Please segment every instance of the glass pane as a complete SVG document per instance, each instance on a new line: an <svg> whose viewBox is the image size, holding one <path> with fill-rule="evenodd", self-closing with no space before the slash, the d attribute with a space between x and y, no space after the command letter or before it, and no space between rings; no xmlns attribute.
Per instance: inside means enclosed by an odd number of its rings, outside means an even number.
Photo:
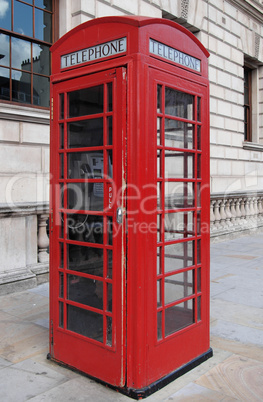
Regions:
<svg viewBox="0 0 263 402"><path fill-rule="evenodd" d="M161 248L157 248L157 275L161 274Z"/></svg>
<svg viewBox="0 0 263 402"><path fill-rule="evenodd" d="M188 123L170 119L165 119L165 146L168 147L192 149L194 148L194 132L193 125Z"/></svg>
<svg viewBox="0 0 263 402"><path fill-rule="evenodd" d="M41 10L35 8L35 38L51 43L52 41L52 16L51 14Z"/></svg>
<svg viewBox="0 0 263 402"><path fill-rule="evenodd" d="M179 243L165 246L165 273L169 272L187 267L194 265L194 243L195 242L191 241L189 242Z"/></svg>
<svg viewBox="0 0 263 402"><path fill-rule="evenodd" d="M9 67L10 65L10 54L9 43L9 39L10 39L8 35L0 34L0 63L2 66L6 66ZM0 23L1 21L1 9L0 11Z"/></svg>
<svg viewBox="0 0 263 402"><path fill-rule="evenodd" d="M201 99L199 96L197 99L197 121L199 121L200 123L201 119Z"/></svg>
<svg viewBox="0 0 263 402"><path fill-rule="evenodd" d="M162 311L161 311L157 313L157 339L160 340L162 339Z"/></svg>
<svg viewBox="0 0 263 402"><path fill-rule="evenodd" d="M67 217L67 226L68 230L67 237L69 240L73 240L77 241L94 243L99 244L103 244L103 217L101 216L80 214L68 214Z"/></svg>
<svg viewBox="0 0 263 402"><path fill-rule="evenodd" d="M114 244L112 243L113 241L113 221L112 217L109 217L107 220L107 226L108 240L108 244L110 245Z"/></svg>
<svg viewBox="0 0 263 402"><path fill-rule="evenodd" d="M174 116L187 119L189 120L193 120L194 102L194 96L186 93L169 88L165 87L165 113Z"/></svg>
<svg viewBox="0 0 263 402"><path fill-rule="evenodd" d="M10 100L10 71L9 69L0 67L0 99L5 100Z"/></svg>
<svg viewBox="0 0 263 402"><path fill-rule="evenodd" d="M103 343L103 316L99 314L70 305L67 305L67 329L90 338L98 341Z"/></svg>
<svg viewBox="0 0 263 402"><path fill-rule="evenodd" d="M64 245L63 243L59 243L60 253L60 265L59 263L60 268L64 268Z"/></svg>
<svg viewBox="0 0 263 402"><path fill-rule="evenodd" d="M12 37L11 40L11 47L12 67L14 68L22 70L31 71L31 45L29 41L24 40Z"/></svg>
<svg viewBox="0 0 263 402"><path fill-rule="evenodd" d="M109 150L107 153L107 163L108 161L107 168L107 174L108 178L112 178L113 176L113 165L112 150Z"/></svg>
<svg viewBox="0 0 263 402"><path fill-rule="evenodd" d="M198 268L197 271L197 291L198 293L201 292L201 268Z"/></svg>
<svg viewBox="0 0 263 402"><path fill-rule="evenodd" d="M22 103L31 103L31 74L23 72L23 73L18 71L12 70L12 100L15 101Z"/></svg>
<svg viewBox="0 0 263 402"><path fill-rule="evenodd" d="M64 274L60 272L59 275L59 297L62 298L64 297Z"/></svg>
<svg viewBox="0 0 263 402"><path fill-rule="evenodd" d="M33 43L33 72L44 75L50 75L50 51L48 46L40 45Z"/></svg>
<svg viewBox="0 0 263 402"><path fill-rule="evenodd" d="M165 150L165 178L194 178L194 155L186 152L181 152L169 151Z"/></svg>
<svg viewBox="0 0 263 402"><path fill-rule="evenodd" d="M39 106L45 107L49 107L50 103L49 81L49 78L35 75L33 75L33 104Z"/></svg>
<svg viewBox="0 0 263 402"><path fill-rule="evenodd" d="M196 177L200 179L201 177L201 155L199 155L201 154L197 155L197 168Z"/></svg>
<svg viewBox="0 0 263 402"><path fill-rule="evenodd" d="M189 296L193 294L194 291L193 286L193 275L194 271L190 269L190 271L183 272L178 274L169 276L170 277L165 278L165 304L168 304Z"/></svg>
<svg viewBox="0 0 263 402"><path fill-rule="evenodd" d="M161 287L162 281L160 280L158 281L157 282L157 307L160 307L162 305L161 294L162 294Z"/></svg>
<svg viewBox="0 0 263 402"><path fill-rule="evenodd" d="M87 88L75 91L68 93L69 112L69 117L76 117L100 113L103 113L103 104L104 106L103 97L103 84L95 87Z"/></svg>
<svg viewBox="0 0 263 402"><path fill-rule="evenodd" d="M157 242L161 242L162 240L161 236L162 224L162 217L161 215L157 215Z"/></svg>
<svg viewBox="0 0 263 402"><path fill-rule="evenodd" d="M162 87L161 85L157 85L157 113L161 113L162 111Z"/></svg>
<svg viewBox="0 0 263 402"><path fill-rule="evenodd" d="M157 145L161 145L161 132L162 118L157 118Z"/></svg>
<svg viewBox="0 0 263 402"><path fill-rule="evenodd" d="M25 35L31 37L33 37L33 7L30 6L19 2L18 1L14 1L14 31L20 34ZM20 50L23 52L23 49Z"/></svg>
<svg viewBox="0 0 263 402"><path fill-rule="evenodd" d="M64 208L64 202L65 198L64 195L65 191L65 187L63 183L61 186L60 184L60 197L59 201L60 203L59 207L62 208Z"/></svg>
<svg viewBox="0 0 263 402"><path fill-rule="evenodd" d="M107 250L107 277L111 279L112 279L112 257L113 255L112 250Z"/></svg>
<svg viewBox="0 0 263 402"><path fill-rule="evenodd" d="M68 154L68 179L102 179L104 175L103 150L102 152L95 151L93 152L77 152ZM93 192L97 188L91 184L89 186L94 187ZM102 195L103 191L99 194ZM104 185L101 183L102 187Z"/></svg>
<svg viewBox="0 0 263 402"><path fill-rule="evenodd" d="M201 296L197 297L197 321L200 321L201 319Z"/></svg>
<svg viewBox="0 0 263 402"><path fill-rule="evenodd" d="M160 177L162 177L162 151L158 150L157 151L157 175L158 179Z"/></svg>
<svg viewBox="0 0 263 402"><path fill-rule="evenodd" d="M158 182L157 185L157 209L161 209L162 207L162 191L161 193L162 187L162 183Z"/></svg>
<svg viewBox="0 0 263 402"><path fill-rule="evenodd" d="M201 126L197 126L197 149L200 150L201 150Z"/></svg>
<svg viewBox="0 0 263 402"><path fill-rule="evenodd" d="M68 124L68 147L71 148L92 147L99 146L103 146L103 118L96 118L98 119L93 119L81 121L76 122Z"/></svg>
<svg viewBox="0 0 263 402"><path fill-rule="evenodd" d="M185 182L165 182L165 209L172 209L192 207L194 206L194 184Z"/></svg>
<svg viewBox="0 0 263 402"><path fill-rule="evenodd" d="M107 317L107 338L106 342L108 346L112 346L112 319L111 317Z"/></svg>
<svg viewBox="0 0 263 402"><path fill-rule="evenodd" d="M63 328L64 324L64 303L60 302L59 303L59 327Z"/></svg>
<svg viewBox="0 0 263 402"><path fill-rule="evenodd" d="M112 285L111 283L107 283L107 311L112 312Z"/></svg>
<svg viewBox="0 0 263 402"><path fill-rule="evenodd" d="M107 85L108 95L107 106L107 110L108 112L112 111L112 82Z"/></svg>
<svg viewBox="0 0 263 402"><path fill-rule="evenodd" d="M103 309L103 282L95 280L74 275L68 275L67 288L67 299L79 303L95 308L99 309Z"/></svg>
<svg viewBox="0 0 263 402"><path fill-rule="evenodd" d="M177 240L180 239L193 236L195 235L194 230L194 212L178 212L174 213L165 213L165 229L164 227L165 234L165 241Z"/></svg>
<svg viewBox="0 0 263 402"><path fill-rule="evenodd" d="M59 214L59 220L58 224L59 228L59 236L62 240L64 237L64 214Z"/></svg>
<svg viewBox="0 0 263 402"><path fill-rule="evenodd" d="M188 302L181 303L173 307L169 308L165 310L165 336L167 336L173 333L194 323L193 304L193 300L189 300Z"/></svg>
<svg viewBox="0 0 263 402"><path fill-rule="evenodd" d="M60 149L64 149L64 124L60 124L62 125L59 125L60 137Z"/></svg>
<svg viewBox="0 0 263 402"><path fill-rule="evenodd" d="M103 249L99 248L80 246L78 245L68 244L67 247L68 266L67 267L68 269L88 274L103 277Z"/></svg>
<svg viewBox="0 0 263 402"><path fill-rule="evenodd" d="M111 116L107 118L107 131L108 145L112 145L112 116Z"/></svg>
<svg viewBox="0 0 263 402"><path fill-rule="evenodd" d="M0 8L0 27L4 29L11 30L11 0L3 0L5 1L1 1ZM0 48L2 48L1 45Z"/></svg>
<svg viewBox="0 0 263 402"><path fill-rule="evenodd" d="M35 0L35 6L38 7L45 9L49 11L52 11L52 0Z"/></svg>
<svg viewBox="0 0 263 402"><path fill-rule="evenodd" d="M59 157L60 162L59 164L60 178L63 179L64 177L64 154L60 154Z"/></svg>

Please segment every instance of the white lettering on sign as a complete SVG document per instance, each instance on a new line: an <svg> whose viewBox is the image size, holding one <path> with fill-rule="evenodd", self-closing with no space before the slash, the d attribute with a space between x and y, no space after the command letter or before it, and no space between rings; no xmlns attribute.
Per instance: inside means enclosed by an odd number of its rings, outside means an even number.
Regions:
<svg viewBox="0 0 263 402"><path fill-rule="evenodd" d="M105 43L101 44L74 52L61 56L61 69L70 67L97 60L111 56L121 54L126 52L127 48L127 38L126 37L118 39Z"/></svg>
<svg viewBox="0 0 263 402"><path fill-rule="evenodd" d="M162 43L156 41L150 38L149 45L149 51L150 53L165 59L176 63L189 68L195 71L200 72L201 70L201 62L200 60L171 47L168 46Z"/></svg>

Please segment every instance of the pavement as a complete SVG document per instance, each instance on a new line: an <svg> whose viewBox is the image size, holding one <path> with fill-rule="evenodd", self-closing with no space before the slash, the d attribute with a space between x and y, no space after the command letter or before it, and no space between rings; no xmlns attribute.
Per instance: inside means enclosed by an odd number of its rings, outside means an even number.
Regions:
<svg viewBox="0 0 263 402"><path fill-rule="evenodd" d="M214 353L213 357L144 400L148 402L192 401L263 401L263 234L254 234L250 236L211 244L211 345ZM42 284L36 288L0 297L0 402L18 402L22 401L41 402L93 401L100 402L132 401L133 400L88 378L56 364L46 359L48 348L48 284Z"/></svg>

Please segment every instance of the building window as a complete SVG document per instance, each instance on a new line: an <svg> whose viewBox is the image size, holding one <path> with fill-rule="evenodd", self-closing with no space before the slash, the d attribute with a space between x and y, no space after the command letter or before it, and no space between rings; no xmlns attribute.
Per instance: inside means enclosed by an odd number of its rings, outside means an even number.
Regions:
<svg viewBox="0 0 263 402"><path fill-rule="evenodd" d="M53 41L53 0L0 0L0 100L32 105L39 107L49 107L49 90L50 58L49 49Z"/></svg>
<svg viewBox="0 0 263 402"><path fill-rule="evenodd" d="M251 142L252 140L252 99L251 95L252 83L252 70L249 68L245 67L244 70L244 131L245 141L247 141Z"/></svg>

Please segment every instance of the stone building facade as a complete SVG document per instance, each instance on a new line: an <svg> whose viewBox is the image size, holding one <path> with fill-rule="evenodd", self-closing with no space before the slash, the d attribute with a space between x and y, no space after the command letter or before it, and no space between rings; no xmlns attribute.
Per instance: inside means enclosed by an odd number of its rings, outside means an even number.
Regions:
<svg viewBox="0 0 263 402"><path fill-rule="evenodd" d="M173 20L193 32L210 53L209 64L210 94L211 190L211 238L254 230L263 228L263 0L48 0L28 1L0 0L0 217L0 293L9 292L15 287L32 286L48 278L48 239L46 235L46 221L48 214L49 186L49 149L48 58L47 51L51 43L76 26L90 19L106 16L123 15L142 15ZM16 50L18 44L20 50L20 64L15 64ZM29 31L30 20L27 13L36 16L32 19L33 29Z"/></svg>

